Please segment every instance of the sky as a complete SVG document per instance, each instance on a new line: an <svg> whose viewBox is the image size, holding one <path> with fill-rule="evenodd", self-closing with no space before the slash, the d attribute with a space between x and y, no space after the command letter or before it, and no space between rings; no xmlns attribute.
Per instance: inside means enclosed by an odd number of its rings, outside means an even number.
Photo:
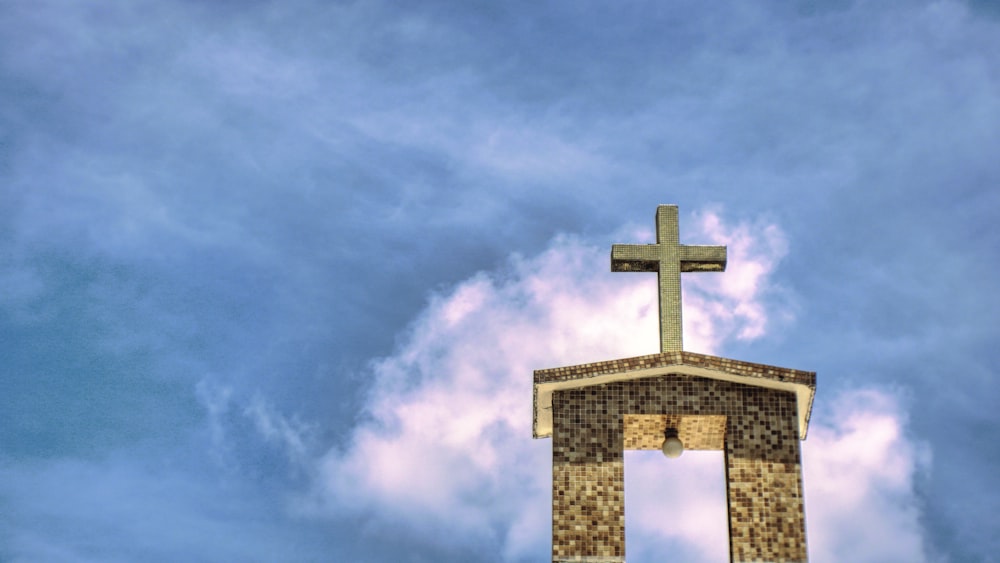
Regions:
<svg viewBox="0 0 1000 563"><path fill-rule="evenodd" d="M812 562L999 562L1000 392L997 388L1000 244L1000 4L981 1L604 2L358 1L0 0L0 560L15 562L237 561L536 562L550 558L551 441L531 439L532 370L658 352L655 275L609 272L610 244L652 242L656 205L679 204L682 243L728 245L728 271L684 276L685 349L818 373L809 437L801 444L810 558ZM721 452L689 452L669 462L656 452L626 452L626 548L629 562L726 560L725 494Z"/></svg>

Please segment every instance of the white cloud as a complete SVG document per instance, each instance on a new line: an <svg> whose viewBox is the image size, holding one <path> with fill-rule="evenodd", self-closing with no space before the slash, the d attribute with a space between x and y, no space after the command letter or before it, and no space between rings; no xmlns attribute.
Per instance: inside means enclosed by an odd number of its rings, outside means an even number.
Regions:
<svg viewBox="0 0 1000 563"><path fill-rule="evenodd" d="M697 275L690 279L684 297L685 333L712 342L731 337L741 340L752 340L765 334L774 315L780 320L791 315L788 303L768 303L771 309L765 309L764 298L782 294L768 277L787 252L787 241L781 230L775 225L760 222L753 224L725 225L717 212L706 212L697 216L697 226L700 232L697 241L705 240L704 244L727 245L730 258L724 275ZM686 349L697 350L689 345Z"/></svg>
<svg viewBox="0 0 1000 563"><path fill-rule="evenodd" d="M867 389L844 393L833 399L829 417L813 423L808 440L804 444L804 480L806 489L807 519L811 552L816 561L863 561L882 562L927 560L921 540L920 507L914 493L914 478L918 470L930 468L930 447L913 441L904 434L907 417L898 397L886 391Z"/></svg>
<svg viewBox="0 0 1000 563"><path fill-rule="evenodd" d="M546 558L550 539L550 443L531 439L531 378L534 369L657 352L656 277L608 273L608 251L563 236L536 258L515 257L505 272L477 275L434 299L409 329L396 353L373 364L374 381L364 419L345 448L330 451L322 458L317 491L304 505L313 510L360 511L396 525L439 536L452 543L498 542L506 560ZM814 423L808 454L823 461L825 452L839 451L838 465L853 468L850 474L806 464L815 560L835 561L844 544L858 544L862 530L845 524L849 511L862 506L901 545L917 545L907 554L919 554L919 531L913 518L911 477L919 459L907 453L912 446L902 434L902 412L889 395L870 392L862 396L882 399L859 403L843 399L856 409L824 426ZM638 453L627 456L630 562L657 558L664 548L693 561L724 559L726 527L721 453L688 454L681 463L666 466L661 458ZM728 225L715 213L700 215L696 238L730 245L729 273L691 275L704 281L689 281L686 298L687 348L712 353L729 339L754 339L766 333L773 310L762 303L772 286L769 277L786 248L779 228L763 223ZM824 482L870 491L850 503L845 497L830 505L824 498ZM862 423L882 431L847 449L840 444L863 430ZM882 561L852 552L858 561ZM892 461L890 469L879 462Z"/></svg>

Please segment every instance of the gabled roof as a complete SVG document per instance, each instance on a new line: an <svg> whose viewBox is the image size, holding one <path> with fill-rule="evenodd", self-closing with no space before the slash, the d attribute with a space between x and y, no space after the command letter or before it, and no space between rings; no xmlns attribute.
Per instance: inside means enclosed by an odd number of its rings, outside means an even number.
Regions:
<svg viewBox="0 0 1000 563"><path fill-rule="evenodd" d="M534 371L533 438L544 438L552 435L552 393L557 390L572 389L608 383L674 374L680 374L792 392L796 397L798 409L800 439L805 440L815 391L816 373L747 362L688 352L668 352L657 354Z"/></svg>

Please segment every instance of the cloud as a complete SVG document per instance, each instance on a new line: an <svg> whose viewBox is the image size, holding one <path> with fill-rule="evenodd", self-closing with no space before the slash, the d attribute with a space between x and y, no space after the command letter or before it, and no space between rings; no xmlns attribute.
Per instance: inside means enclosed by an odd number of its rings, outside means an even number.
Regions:
<svg viewBox="0 0 1000 563"><path fill-rule="evenodd" d="M259 395L253 398L248 406L244 410L243 414L251 420L256 430L266 441L282 450L286 455L289 465L294 469L299 469L307 466L307 461L313 428L302 422L296 417L288 418L278 412Z"/></svg>
<svg viewBox="0 0 1000 563"><path fill-rule="evenodd" d="M616 354L645 354L657 350L655 292L643 276L583 275L608 269L606 253L573 239L561 238L547 251L533 259L513 258L507 271L493 275L480 274L435 299L413 325L397 353L376 363L367 420L356 429L348 450L330 452L323 461L322 501L329 506L362 510L430 532L449 534L453 541L491 541L501 545L510 558L537 551L546 541L549 447L544 442L531 440L531 372L540 367L594 360ZM606 315L607 310L619 311L617 316Z"/></svg>
<svg viewBox="0 0 1000 563"><path fill-rule="evenodd" d="M208 431L208 439L210 446L210 455L217 464L222 465L226 464L228 441L227 431L225 423L225 417L231 406L233 391L232 387L217 384L206 378L202 378L195 386L195 394L198 401L206 412Z"/></svg>
<svg viewBox="0 0 1000 563"><path fill-rule="evenodd" d="M785 235L776 225L760 222L753 224L743 223L730 227L724 224L718 212L710 211L697 215L698 240L705 240L705 244L726 245L730 257L725 275L700 275L691 277L684 296L685 310L685 333L705 342L717 342L731 338L739 340L753 340L765 334L773 321L789 321L794 312L786 294L770 280L770 275L787 252L788 245ZM699 351L691 346L685 347L694 351Z"/></svg>
<svg viewBox="0 0 1000 563"><path fill-rule="evenodd" d="M816 561L926 561L920 519L920 505L914 493L915 478L918 472L930 470L931 452L927 445L906 436L907 415L898 396L890 391L870 389L846 391L833 399L827 414L813 424L808 440L804 444L804 477L811 553Z"/></svg>
<svg viewBox="0 0 1000 563"><path fill-rule="evenodd" d="M661 561L666 553L671 553L671 561L728 561L727 515L725 499L724 460L722 452L706 451L687 451L678 459L667 462L659 451L626 451L625 492L627 501L626 520L626 538L628 561Z"/></svg>
<svg viewBox="0 0 1000 563"><path fill-rule="evenodd" d="M538 257L514 257L503 271L479 274L436 296L403 337L395 353L376 362L365 415L345 447L331 450L321 458L317 488L300 506L311 511L359 513L457 544L490 542L510 561L544 557L548 550L550 511L550 444L531 438L531 374L534 369L656 352L657 312L654 277L608 273L608 250L568 237L559 237ZM661 459L638 451L627 458L630 543L637 561L661 544L698 561L725 557L725 511L721 453L693 453L667 469ZM717 212L699 214L693 238L731 245L729 273L692 275L687 286L690 349L713 353L730 340L759 338L766 333L775 312L773 303L764 306L773 288L770 276L787 248L779 227L765 222L728 223ZM810 443L825 452L835 450L866 422L877 422L891 430L839 455L856 471L847 475L810 472L807 479L866 487L876 494L857 497L872 519L904 534L899 541L919 543L919 528L897 526L911 516L897 503L869 503L889 488L903 500L912 501L912 475L918 459L905 453L913 446L902 436L903 414L890 395L869 392L850 417L835 416L828 426L814 428ZM816 553L835 554L856 530L831 524L825 532L816 532ZM815 494L817 525L838 521L859 504L825 505L822 491ZM852 463L855 456L872 454L872 447L897 462L891 473L873 463Z"/></svg>

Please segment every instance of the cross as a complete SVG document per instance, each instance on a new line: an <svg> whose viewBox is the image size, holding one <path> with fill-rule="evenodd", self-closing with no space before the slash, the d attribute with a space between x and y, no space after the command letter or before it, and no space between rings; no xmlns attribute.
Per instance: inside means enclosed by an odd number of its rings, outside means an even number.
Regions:
<svg viewBox="0 0 1000 563"><path fill-rule="evenodd" d="M611 271L621 271L658 272L659 300L660 340L661 352L682 351L681 272L702 271L725 271L727 256L726 246L679 245L679 232L678 209L677 205L658 205L656 213L656 244L613 244L611 254Z"/></svg>

